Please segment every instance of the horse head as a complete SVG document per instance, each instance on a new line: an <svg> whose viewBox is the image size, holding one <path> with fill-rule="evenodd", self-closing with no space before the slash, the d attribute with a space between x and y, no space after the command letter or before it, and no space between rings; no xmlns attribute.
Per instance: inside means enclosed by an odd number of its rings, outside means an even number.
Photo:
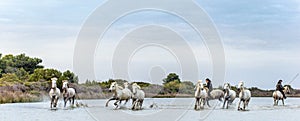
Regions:
<svg viewBox="0 0 300 121"><path fill-rule="evenodd" d="M51 78L52 82L51 88L54 89L56 89L57 85L56 83L57 79L58 78Z"/></svg>
<svg viewBox="0 0 300 121"><path fill-rule="evenodd" d="M204 83L203 85L202 80L198 80L197 84L196 85L196 89L198 89L203 90L204 88Z"/></svg>
<svg viewBox="0 0 300 121"><path fill-rule="evenodd" d="M136 84L138 83L133 83L132 86L133 93L134 95L137 91L137 89L141 89L142 88L138 85Z"/></svg>
<svg viewBox="0 0 300 121"><path fill-rule="evenodd" d="M240 81L237 88L238 88L238 92L239 91L244 88L244 82L242 81Z"/></svg>
<svg viewBox="0 0 300 121"><path fill-rule="evenodd" d="M109 89L110 92L116 90L118 86L117 82L112 82Z"/></svg>
<svg viewBox="0 0 300 121"><path fill-rule="evenodd" d="M290 88L288 85L285 85L284 88L285 93L290 94L291 93Z"/></svg>
<svg viewBox="0 0 300 121"><path fill-rule="evenodd" d="M229 90L230 88L230 84L229 83L225 83L223 89L226 90L226 89Z"/></svg>
<svg viewBox="0 0 300 121"><path fill-rule="evenodd" d="M64 80L62 86L63 93L67 93L66 92L68 88L68 81Z"/></svg>
<svg viewBox="0 0 300 121"><path fill-rule="evenodd" d="M129 83L127 82L125 82L124 85L125 88L128 88L129 87Z"/></svg>
<svg viewBox="0 0 300 121"><path fill-rule="evenodd" d="M68 88L68 81L64 80L62 86L62 88Z"/></svg>

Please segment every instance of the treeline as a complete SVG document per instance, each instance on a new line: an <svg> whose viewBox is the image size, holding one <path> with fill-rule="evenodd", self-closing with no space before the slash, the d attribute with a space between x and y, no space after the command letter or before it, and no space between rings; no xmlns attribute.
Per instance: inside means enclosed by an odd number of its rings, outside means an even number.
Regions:
<svg viewBox="0 0 300 121"><path fill-rule="evenodd" d="M32 58L24 54L16 55L15 56L10 54L3 56L0 52L0 103L13 102L19 102L38 101L42 100L41 96L45 91L49 90L50 80L53 76L58 78L57 84L60 88L62 84L62 80L68 80L72 83L78 83L78 77L72 72L68 70L64 72L54 69L45 68L41 64L43 59L37 58Z"/></svg>
<svg viewBox="0 0 300 121"><path fill-rule="evenodd" d="M194 92L194 86L193 82L189 81L184 81L182 82L178 75L175 73L170 73L167 77L162 80L163 84L164 85L158 84L154 84L143 82L138 82L140 81L130 83L137 83L146 93L146 97L164 97L187 96L191 96ZM86 80L86 81L83 85L89 86L98 85L101 87L102 91L102 92L105 96L108 92L109 87L112 82L117 82L119 85L125 87L122 85L126 82L128 82L127 80L117 79L110 79L107 81L94 81ZM128 87L131 88L131 86Z"/></svg>
<svg viewBox="0 0 300 121"><path fill-rule="evenodd" d="M86 82L82 84L78 84L78 77L74 73L69 70L62 72L58 70L49 68L45 68L41 64L43 59L36 58L32 58L24 54L16 55L7 55L3 56L0 52L0 103L30 102L35 101L42 101L44 96L48 98L48 92L50 89L50 80L54 77L58 78L57 85L58 89L62 87L62 81L67 79L70 83L70 87L75 88L77 92L80 99L104 99L108 98L113 95L108 90L112 82L116 82L123 87L124 82L128 82L127 80L117 79L110 79L106 81L96 81L86 80ZM182 81L179 76L175 73L170 73L167 77L161 80L163 84L154 84L143 82L136 82L146 93L146 97L193 97L195 85L190 81ZM252 90L251 91L253 96L264 96L271 97L273 90L263 90L253 87L248 89ZM293 94L292 92L291 96L299 96L300 91L292 89ZM233 91L234 90L237 92L236 86L232 86ZM223 89L220 85L219 89Z"/></svg>

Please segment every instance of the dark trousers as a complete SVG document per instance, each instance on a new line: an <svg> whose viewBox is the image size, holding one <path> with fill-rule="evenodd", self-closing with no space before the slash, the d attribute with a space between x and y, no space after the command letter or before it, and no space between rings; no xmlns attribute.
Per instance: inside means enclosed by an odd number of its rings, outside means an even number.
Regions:
<svg viewBox="0 0 300 121"><path fill-rule="evenodd" d="M282 94L284 98L286 97L284 92L282 91L284 90L279 90Z"/></svg>
<svg viewBox="0 0 300 121"><path fill-rule="evenodd" d="M210 94L212 90L209 90L208 93L208 97L211 98L211 94Z"/></svg>

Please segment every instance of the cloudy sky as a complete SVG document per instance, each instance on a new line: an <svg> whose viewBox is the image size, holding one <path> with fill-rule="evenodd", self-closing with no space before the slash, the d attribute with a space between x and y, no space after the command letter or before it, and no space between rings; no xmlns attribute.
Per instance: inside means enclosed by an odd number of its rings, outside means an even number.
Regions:
<svg viewBox="0 0 300 121"><path fill-rule="evenodd" d="M245 81L247 86L256 86L262 88L269 89L273 89L278 79L283 79L286 84L298 73L300 73L300 58L299 54L300 50L300 2L296 0L251 0L247 1L231 0L197 0L196 3L208 14L215 25L222 39L225 52L226 63L225 76L225 81L236 85L241 80ZM106 1L75 1L47 0L38 2L31 0L0 0L0 53L7 54L16 54L25 53L30 56L38 57L43 59L43 64L48 68L56 68L63 71L68 69L73 70L73 56L77 37L84 23L93 12L102 5ZM199 79L203 79L207 77L212 77L212 67L209 52L205 46L204 42L196 41L201 39L188 25L177 18L171 15L164 13L149 11L134 13L114 23L97 46L95 52L94 67L97 80L105 80L114 77L111 66L112 60L115 50L122 39L126 38L126 33L137 27L142 25L153 24L168 27L177 32L181 33L181 37L188 42L197 61L199 72ZM134 54L129 64L128 73L131 80L140 80L158 83L156 78L150 78L154 75L159 77L170 72L183 73L180 65L177 60L176 56L165 47L157 46L142 47ZM175 47L179 50L185 49L186 46L179 42L175 42L169 45ZM290 84L294 87L300 88L300 77ZM168 36L168 32L160 31L162 36ZM184 80L196 81L181 75ZM190 6L181 6L186 9ZM130 48L130 44L124 44ZM84 81L85 77L79 77ZM146 37L151 36L144 33Z"/></svg>

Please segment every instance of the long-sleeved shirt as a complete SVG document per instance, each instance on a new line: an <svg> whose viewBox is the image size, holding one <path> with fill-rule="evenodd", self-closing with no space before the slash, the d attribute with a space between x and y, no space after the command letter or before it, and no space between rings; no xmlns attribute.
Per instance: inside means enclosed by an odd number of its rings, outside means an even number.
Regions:
<svg viewBox="0 0 300 121"><path fill-rule="evenodd" d="M283 87L281 83L277 83L276 88L276 90L283 90Z"/></svg>

